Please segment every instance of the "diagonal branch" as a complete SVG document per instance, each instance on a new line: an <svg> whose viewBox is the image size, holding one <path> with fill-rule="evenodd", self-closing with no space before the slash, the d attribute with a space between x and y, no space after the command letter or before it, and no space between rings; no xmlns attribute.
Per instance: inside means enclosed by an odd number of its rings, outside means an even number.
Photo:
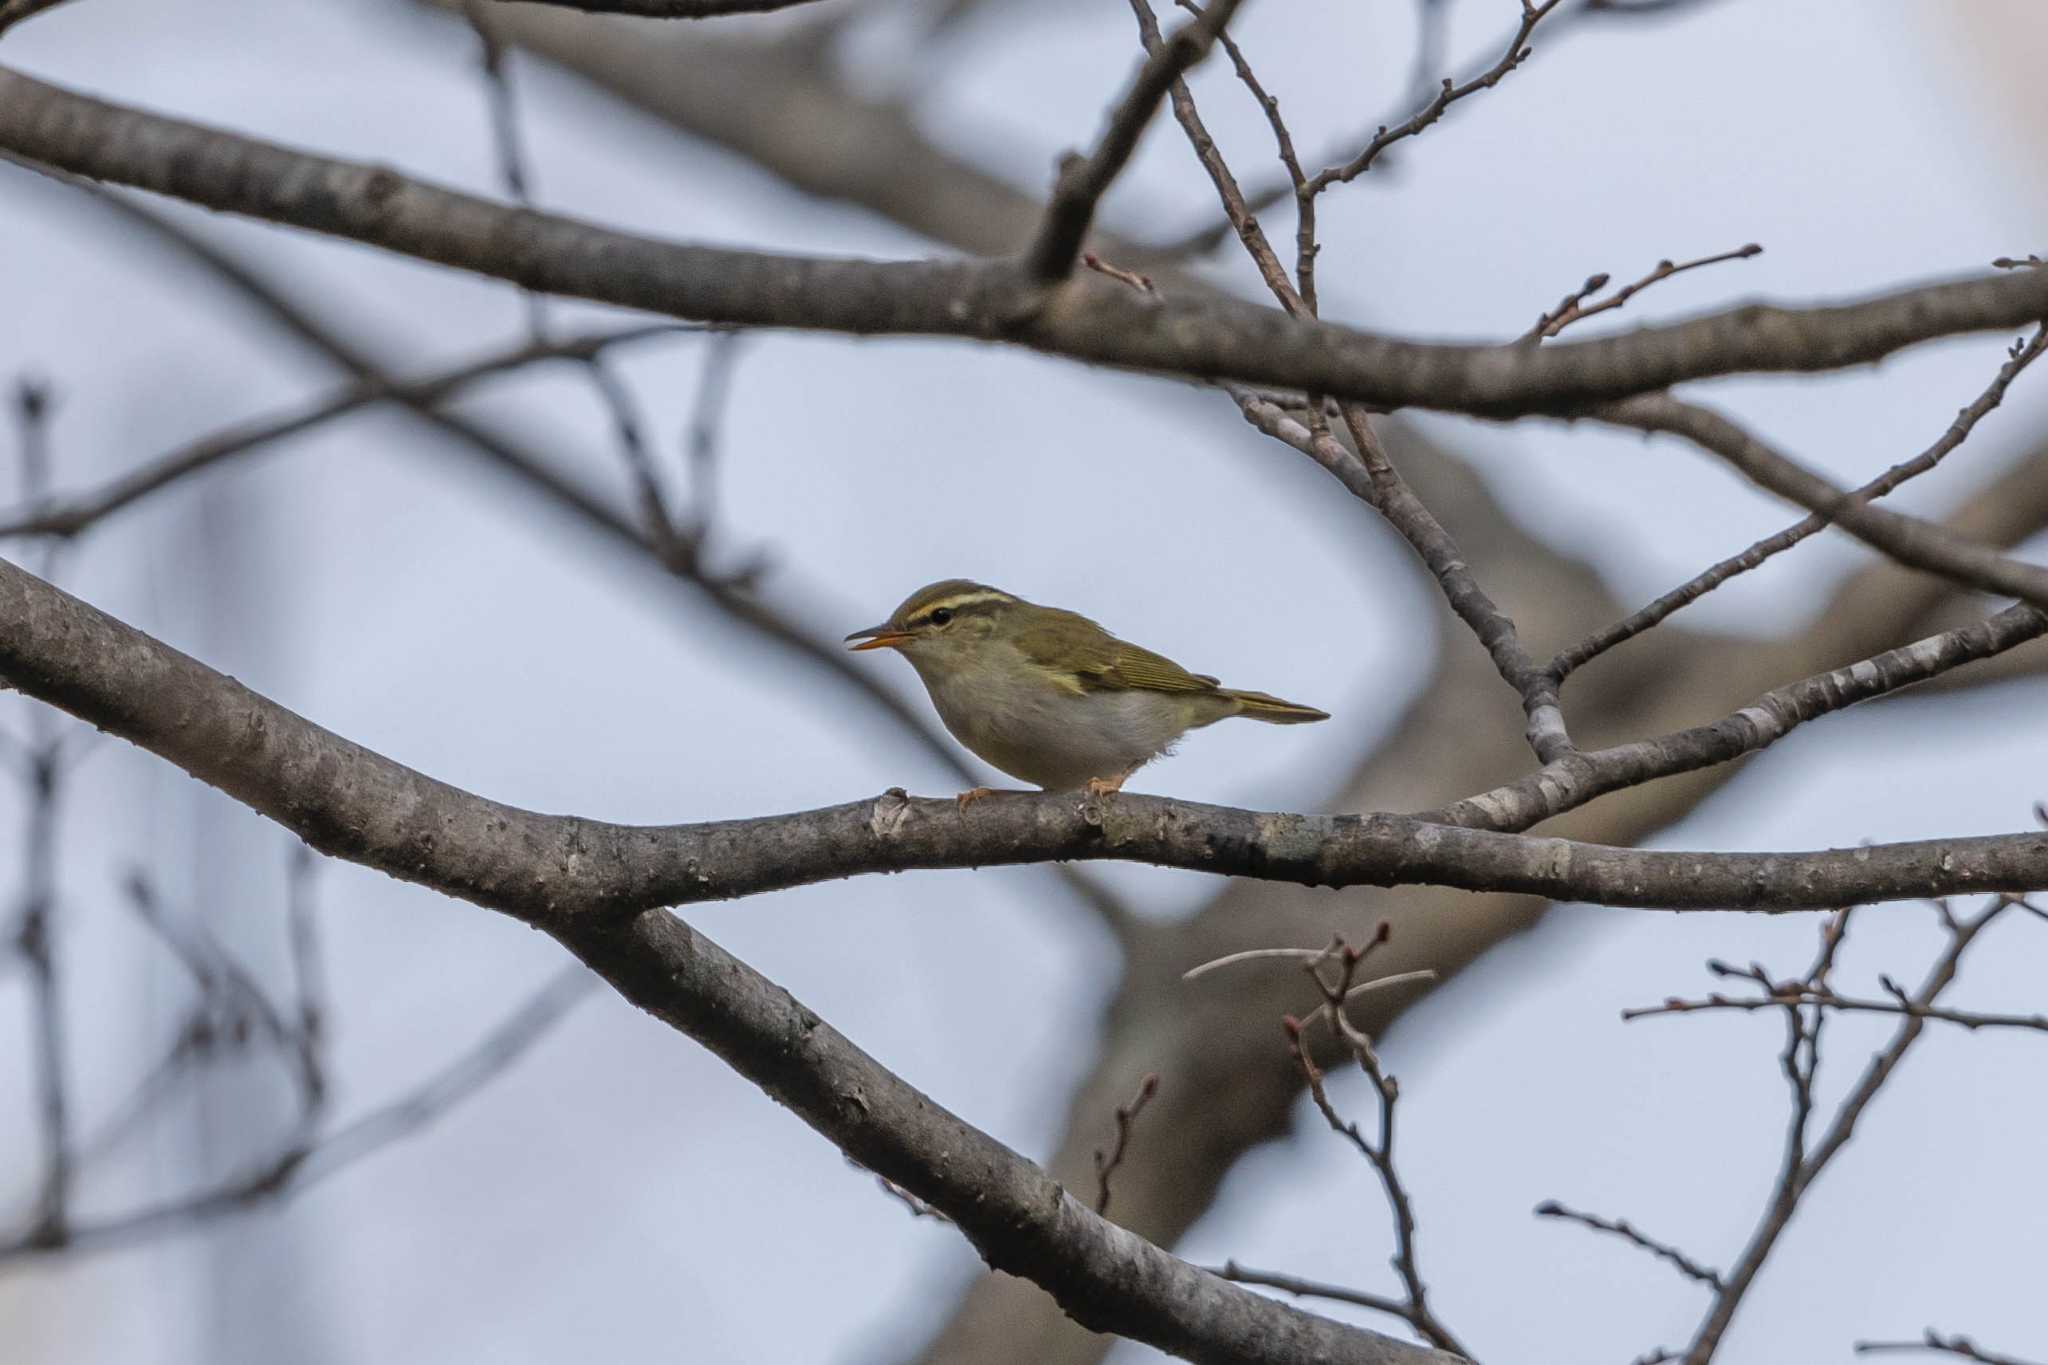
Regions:
<svg viewBox="0 0 2048 1365"><path fill-rule="evenodd" d="M1670 1264L1681 1274L1718 1292L1724 1288L1721 1278L1717 1272L1700 1264L1672 1245L1654 1239L1642 1233L1626 1220L1611 1220L1570 1208L1554 1200L1547 1200L1534 1209L1535 1216L1574 1222L1593 1230L1613 1235Z"/></svg>
<svg viewBox="0 0 2048 1365"><path fill-rule="evenodd" d="M1829 522L1817 513L1755 543L1738 555L1721 561L1636 612L1560 652L1549 668L1561 680L1597 656L1647 631L1707 593L1821 531ZM2009 356L1988 387L1964 407L1937 440L1910 460L1902 461L1850 494L1859 502L1884 497L1908 481L1931 470L1967 440L1981 420L2000 405L2013 380L2048 348L2048 326L2043 326L2026 346Z"/></svg>
<svg viewBox="0 0 2048 1365"><path fill-rule="evenodd" d="M1877 506L1842 489L1779 452L1726 417L1703 406L1659 394L1645 395L1595 409L1595 419L1648 432L1675 433L1728 462L1761 487L1803 507L1900 563L1942 576L1960 585L2019 598L2036 607L2048 610L2048 568L2018 561L1963 538L1932 522Z"/></svg>
<svg viewBox="0 0 2048 1365"><path fill-rule="evenodd" d="M39 501L0 519L0 536L31 534L75 535L104 518L189 476L287 437L298 435L380 401L396 401L415 408L436 406L478 381L542 362L563 359L586 361L610 348L686 330L671 324L615 329L549 342L525 342L416 381L394 381L380 377L368 378L280 417L240 424L167 453L89 492Z"/></svg>
<svg viewBox="0 0 2048 1365"><path fill-rule="evenodd" d="M1574 752L1558 700L1556 683L1521 644L1516 624L1483 589L1454 540L1388 460L1365 414L1354 404L1342 405L1342 416L1360 453L1354 456L1325 429L1315 430L1275 404L1245 389L1228 387L1246 421L1264 433L1310 456L1357 496L1380 512L1430 570L1452 610L1476 637L1503 680L1519 694L1527 721L1525 736L1538 757L1548 763L1564 760Z"/></svg>
<svg viewBox="0 0 2048 1365"><path fill-rule="evenodd" d="M1124 168L1163 99L1207 53L1241 0L1215 0L1206 13L1177 30L1168 40L1152 49L1123 97L1113 109L1096 152L1087 157L1071 154L1064 160L1037 235L1026 255L1026 268L1033 280L1054 284L1070 275L1093 219L1097 203Z"/></svg>
<svg viewBox="0 0 2048 1365"><path fill-rule="evenodd" d="M469 1051L459 1055L418 1088L323 1135L301 1122L271 1154L250 1168L214 1186L129 1211L74 1224L60 1247L29 1232L0 1240L0 1264L57 1250L71 1252L113 1249L174 1230L193 1229L220 1218L263 1207L406 1137L455 1105L521 1058L595 984L589 973L570 965L529 998Z"/></svg>
<svg viewBox="0 0 2048 1365"><path fill-rule="evenodd" d="M1723 763L1762 751L1805 722L1943 676L1966 664L1993 657L2048 634L2048 614L2029 606L2013 606L1990 617L1766 692L1749 704L1717 721L1596 751L1576 751L1520 779L1423 814L1422 818L1474 828L1521 831L1611 793Z"/></svg>

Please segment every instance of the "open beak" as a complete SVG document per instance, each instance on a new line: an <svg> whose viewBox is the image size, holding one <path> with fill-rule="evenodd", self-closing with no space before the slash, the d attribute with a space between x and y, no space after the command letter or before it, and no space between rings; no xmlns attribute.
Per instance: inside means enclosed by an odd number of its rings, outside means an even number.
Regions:
<svg viewBox="0 0 2048 1365"><path fill-rule="evenodd" d="M855 652L897 646L912 638L910 634L885 625L865 629L851 633L845 638Z"/></svg>

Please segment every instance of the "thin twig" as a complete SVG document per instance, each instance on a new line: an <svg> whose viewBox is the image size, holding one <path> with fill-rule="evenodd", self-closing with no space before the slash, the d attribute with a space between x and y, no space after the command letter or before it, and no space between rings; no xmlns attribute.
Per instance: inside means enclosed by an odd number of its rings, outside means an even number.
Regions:
<svg viewBox="0 0 2048 1365"><path fill-rule="evenodd" d="M1293 317L1307 316L1307 308L1253 213L1248 208L1234 176L1201 118L1185 80L1175 80L1170 89L1171 106L1176 119L1212 183L1223 206L1230 229L1234 230L1271 291ZM1148 53L1156 55L1164 51L1164 42L1149 0L1129 0L1142 42Z"/></svg>
<svg viewBox="0 0 2048 1365"><path fill-rule="evenodd" d="M1228 23L1240 0L1215 0L1206 15L1178 29L1162 46L1147 57L1124 96L1117 103L1094 153L1085 157L1072 153L1064 160L1035 239L1026 254L1024 263L1031 279L1053 284L1070 274L1092 223L1097 203L1127 163L1139 139L1171 87L1190 68L1205 56L1217 33Z"/></svg>
<svg viewBox="0 0 2048 1365"><path fill-rule="evenodd" d="M1553 680L1522 646L1516 624L1479 585L1457 543L1411 489L1387 457L1360 405L1343 403L1339 409L1360 453L1355 455L1326 431L1318 432L1279 407L1238 386L1223 385L1248 423L1311 457L1356 496L1378 510L1424 562L1456 615L1476 636L1502 678L1520 697L1526 721L1525 738L1545 765L1564 760L1575 753Z"/></svg>
<svg viewBox="0 0 2048 1365"><path fill-rule="evenodd" d="M1411 1201L1395 1164L1395 1117L1400 1088L1395 1078L1384 1070L1368 1036L1351 1024L1344 1006L1360 969L1389 939L1389 926L1383 920L1368 943L1356 948L1339 938L1304 969L1324 997L1319 1012L1305 1021L1291 1016L1283 1021L1289 1047L1315 1104L1328 1125L1360 1152L1379 1177L1393 1218L1396 1248L1392 1263L1403 1284L1405 1299L1397 1314L1434 1346L1469 1357L1468 1353L1430 1308L1417 1257L1417 1223ZM1325 1089L1323 1072L1311 1056L1303 1035L1317 1018L1328 1020L1372 1084L1379 1106L1378 1137L1369 1139L1355 1122L1347 1121L1337 1112ZM1337 968L1334 978L1324 975L1325 964Z"/></svg>
<svg viewBox="0 0 2048 1365"><path fill-rule="evenodd" d="M1575 1222L1593 1230L1614 1235L1667 1262L1685 1276L1706 1285L1717 1292L1724 1288L1720 1274L1703 1266L1675 1247L1648 1237L1625 1220L1608 1220L1592 1214L1574 1210L1553 1199L1538 1205L1533 1211L1536 1216Z"/></svg>
<svg viewBox="0 0 2048 1365"><path fill-rule="evenodd" d="M1405 1319L1408 1313L1408 1304L1402 1300L1277 1272L1259 1270L1243 1266L1230 1259L1221 1268L1211 1267L1211 1273L1234 1282L1275 1288L1299 1297L1316 1297L1349 1303Z"/></svg>
<svg viewBox="0 0 2048 1365"><path fill-rule="evenodd" d="M27 796L20 887L13 928L13 949L28 978L32 1066L41 1167L29 1236L40 1245L63 1246L69 1239L75 1166L67 1059L64 984L56 935L58 822L63 793L62 734L48 708L37 708L31 719L31 738L24 750ZM50 481L53 398L48 385L25 377L15 385L13 408L18 445L20 487L26 499L43 497ZM57 546L46 542L37 559L46 576L53 567Z"/></svg>
<svg viewBox="0 0 2048 1365"><path fill-rule="evenodd" d="M1115 1110L1115 1131L1112 1145L1106 1150L1098 1148L1093 1155L1097 1185L1095 1211L1105 1216L1112 1201L1111 1177L1124 1161L1128 1151L1132 1129L1136 1119L1158 1092L1159 1078L1158 1073L1146 1073L1133 1097Z"/></svg>
<svg viewBox="0 0 2048 1365"><path fill-rule="evenodd" d="M1297 153L1292 135L1275 98L1262 84L1239 45L1226 31L1218 35L1239 79L1259 106L1273 135L1278 158L1293 190L1296 214L1296 266L1292 292L1274 289L1283 307L1300 316L1317 316L1318 306L1314 267L1319 250L1316 239L1316 197ZM1263 237L1252 210L1246 205L1236 181L1212 141L1199 126L1191 96L1186 101L1187 114L1182 121L1197 152L1211 172L1233 226L1257 261ZM1176 0L1184 8L1198 15L1202 11L1194 0ZM1320 415L1320 403L1311 403L1311 410Z"/></svg>
<svg viewBox="0 0 2048 1365"><path fill-rule="evenodd" d="M368 378L281 416L233 426L173 450L87 493L60 498L31 497L24 508L0 518L0 536L27 534L73 536L108 516L189 475L283 438L301 434L336 418L383 400L430 408L480 380L539 363L558 360L585 361L611 347L698 329L685 325L642 325L537 344L529 340L413 382Z"/></svg>
<svg viewBox="0 0 2048 1365"><path fill-rule="evenodd" d="M295 1127L276 1150L240 1174L210 1188L90 1222L73 1222L63 1249L81 1251L128 1245L142 1238L195 1229L218 1218L255 1209L303 1189L412 1134L457 1105L526 1054L578 1002L590 994L598 979L579 964L564 968L471 1047L415 1089L321 1136ZM55 1250L30 1232L0 1240L0 1262Z"/></svg>
<svg viewBox="0 0 2048 1365"><path fill-rule="evenodd" d="M528 161L521 137L507 51L499 37L484 0L463 0L463 14L480 43L480 70L484 80L500 180L512 202L528 208L533 207ZM526 307L529 337L537 344L545 343L547 333L547 306L544 296L530 289L520 289Z"/></svg>
<svg viewBox="0 0 2048 1365"><path fill-rule="evenodd" d="M1853 1349L1859 1354L1908 1352L1945 1354L1977 1362L1981 1365L2031 1365L2028 1361L2012 1356L1988 1351L1976 1345L1970 1338L1960 1335L1945 1335L1930 1327L1918 1341L1857 1341Z"/></svg>
<svg viewBox="0 0 2048 1365"><path fill-rule="evenodd" d="M1606 627L1558 654L1548 669L1560 681L1592 659L1652 628L1692 602L1824 529L1830 523L1819 514L1812 514L1715 565L1621 621ZM2048 348L2048 325L2037 329L2031 340L2011 353L1987 388L1959 412L1939 438L1924 450L1854 490L1850 497L1864 501L1880 499L1910 480L1935 468L1946 456L1962 445L1983 418L2000 406L2011 383Z"/></svg>
<svg viewBox="0 0 2048 1365"><path fill-rule="evenodd" d="M1683 1357L1684 1365L1708 1365L1744 1299L1810 1187L1851 1138L1862 1115L1924 1031L1925 1016L1910 1010L1903 1015L1889 1043L1872 1058L1816 1141L1809 1136L1827 1011L1794 999L1781 1004L1786 1020L1786 1043L1780 1059L1792 1100L1782 1167L1766 1209L1737 1262L1729 1269ZM1955 978L1963 956L1977 936L2010 907L2006 898L1996 898L1975 916L1957 917L1943 904L1938 909L1949 939L1919 990L1907 998L1916 1011L1930 1007ZM1831 917L1824 927L1819 952L1803 980L1812 990L1826 990L1851 918L1846 909ZM1768 987L1770 978L1760 965L1749 969L1752 978Z"/></svg>
<svg viewBox="0 0 2048 1365"><path fill-rule="evenodd" d="M1307 194L1319 194L1332 185L1346 183L1365 173L1390 146L1418 135L1439 120L1451 106L1482 90L1491 89L1526 60L1534 50L1525 45L1540 22L1557 7L1561 0L1544 0L1540 5L1522 0L1522 18L1500 59L1491 67L1461 84L1446 77L1434 97L1409 119L1391 128L1382 126L1366 146L1347 162L1327 167L1308 179Z"/></svg>
<svg viewBox="0 0 2048 1365"><path fill-rule="evenodd" d="M1603 273L1589 278L1581 288L1565 296L1556 308L1541 315L1535 324L1517 340L1519 344L1532 345L1556 336L1574 323L1609 310L1618 309L1643 290L1675 275L1726 261L1754 257L1764 250L1759 244L1751 243L1734 250L1677 263L1667 259L1661 261L1647 274L1604 299L1588 304L1587 299L1607 285L1610 277Z"/></svg>
<svg viewBox="0 0 2048 1365"><path fill-rule="evenodd" d="M695 404L688 431L686 453L690 477L690 536L703 550L718 520L718 480L722 425L742 344L743 332L717 332L706 340Z"/></svg>
<svg viewBox="0 0 2048 1365"><path fill-rule="evenodd" d="M1972 1032L1984 1029L2013 1029L2048 1032L2048 1015L1978 1012L1914 1005L1910 1000L1854 998L1794 981L1771 984L1769 995L1751 998L1730 997L1717 993L1695 1000L1669 998L1660 1005L1625 1009L1620 1016L1629 1021L1646 1017L1718 1011L1749 1012L1778 1008L1788 1003L1808 1004L1837 1013L1872 1013L1898 1015L1954 1024Z"/></svg>
<svg viewBox="0 0 2048 1365"><path fill-rule="evenodd" d="M2018 560L1927 519L1898 512L1858 497L1778 450L1719 411L1660 392L1593 406L1587 414L1595 419L1638 431L1677 435L1731 466L1758 486L1821 517L1897 563L1938 576L1959 586L2015 598L2048 610L2048 567Z"/></svg>

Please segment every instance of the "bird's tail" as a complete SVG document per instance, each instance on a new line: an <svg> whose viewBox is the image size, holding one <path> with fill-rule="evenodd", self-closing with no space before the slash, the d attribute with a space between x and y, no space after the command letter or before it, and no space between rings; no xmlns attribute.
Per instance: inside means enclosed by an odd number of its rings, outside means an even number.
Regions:
<svg viewBox="0 0 2048 1365"><path fill-rule="evenodd" d="M1286 701L1274 696L1260 692L1223 689L1223 694L1240 704L1239 714L1258 720L1275 724L1293 724L1314 722L1329 719L1328 713L1315 708Z"/></svg>

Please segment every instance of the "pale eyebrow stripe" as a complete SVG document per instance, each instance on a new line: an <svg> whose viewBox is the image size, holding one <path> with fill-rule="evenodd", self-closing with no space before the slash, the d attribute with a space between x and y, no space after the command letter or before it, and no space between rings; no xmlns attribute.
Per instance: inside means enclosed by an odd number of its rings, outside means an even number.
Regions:
<svg viewBox="0 0 2048 1365"><path fill-rule="evenodd" d="M912 615L912 619L921 618L941 608L957 610L969 606L987 603L1010 603L1019 600L1008 594L995 590L977 590L955 594L921 606Z"/></svg>

